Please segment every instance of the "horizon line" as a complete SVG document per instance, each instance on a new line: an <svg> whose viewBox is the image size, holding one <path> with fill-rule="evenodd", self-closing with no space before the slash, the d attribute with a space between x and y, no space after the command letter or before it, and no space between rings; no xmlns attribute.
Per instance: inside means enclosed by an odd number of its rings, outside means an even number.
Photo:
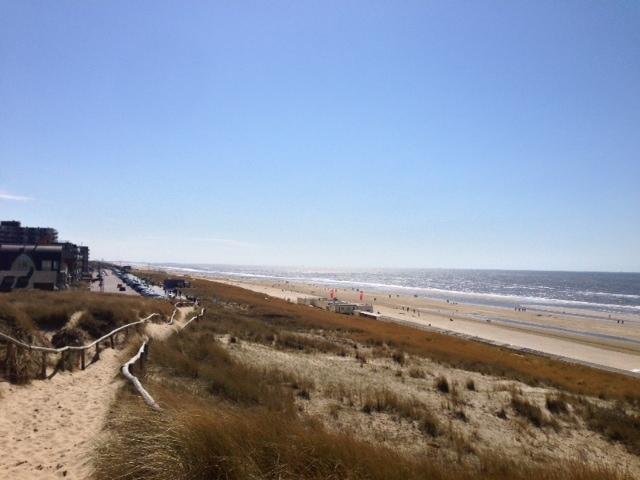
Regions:
<svg viewBox="0 0 640 480"><path fill-rule="evenodd" d="M225 263L195 262L159 261L121 260L102 260L90 260L97 262L102 261L106 263L125 263L157 265L196 265L219 266L254 267L286 268L297 269L329 269L352 270L449 270L472 271L499 271L522 272L542 272L565 273L587 273L640 274L640 271L628 270L613 270L579 269L574 270L568 269L555 269L507 268L452 267L414 267L400 266L396 267L368 266L334 266L300 265L261 264Z"/></svg>

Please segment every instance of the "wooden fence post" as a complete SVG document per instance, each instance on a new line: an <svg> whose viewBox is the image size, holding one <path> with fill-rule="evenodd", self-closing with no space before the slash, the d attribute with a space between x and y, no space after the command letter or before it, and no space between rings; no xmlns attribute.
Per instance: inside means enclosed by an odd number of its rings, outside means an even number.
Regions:
<svg viewBox="0 0 640 480"><path fill-rule="evenodd" d="M114 338L113 338L114 336L113 335L109 337L110 341L111 348L114 349L115 349Z"/></svg>
<svg viewBox="0 0 640 480"><path fill-rule="evenodd" d="M61 352L60 357L58 361L58 368L63 371L64 371L65 367L65 357L66 351L62 351L64 352Z"/></svg>
<svg viewBox="0 0 640 480"><path fill-rule="evenodd" d="M46 379L47 377L46 369L47 365L47 354L46 352L42 352L42 356L41 375L42 379Z"/></svg>
<svg viewBox="0 0 640 480"><path fill-rule="evenodd" d="M86 367L85 362L85 349L82 349L80 352L81 365L81 369L84 370L85 370Z"/></svg>
<svg viewBox="0 0 640 480"><path fill-rule="evenodd" d="M5 363L6 377L10 382L12 377L11 372L12 369L10 364L14 363L14 358L16 354L17 347L12 343L10 341L7 345L7 358L5 359Z"/></svg>
<svg viewBox="0 0 640 480"><path fill-rule="evenodd" d="M10 378L11 368L11 363L15 346L12 342L8 342L7 345L6 351L5 366L5 376L8 380Z"/></svg>
<svg viewBox="0 0 640 480"><path fill-rule="evenodd" d="M96 352L95 357L96 359L100 359L100 346L99 342L97 343L96 344Z"/></svg>

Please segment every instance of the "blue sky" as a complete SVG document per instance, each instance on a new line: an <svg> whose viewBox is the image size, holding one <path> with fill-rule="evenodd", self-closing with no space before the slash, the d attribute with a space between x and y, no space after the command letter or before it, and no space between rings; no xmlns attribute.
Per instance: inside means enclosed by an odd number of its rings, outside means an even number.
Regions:
<svg viewBox="0 0 640 480"><path fill-rule="evenodd" d="M360 267L375 266L625 270L640 271L640 3L631 1L332 2L0 1L0 218L59 228L62 237L90 245L93 258L158 261Z"/></svg>

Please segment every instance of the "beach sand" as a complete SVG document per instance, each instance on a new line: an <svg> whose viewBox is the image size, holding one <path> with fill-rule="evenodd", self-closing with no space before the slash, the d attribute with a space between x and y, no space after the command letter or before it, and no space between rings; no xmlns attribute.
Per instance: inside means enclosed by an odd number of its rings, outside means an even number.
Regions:
<svg viewBox="0 0 640 480"><path fill-rule="evenodd" d="M92 451L100 437L107 414L118 389L124 381L119 372L122 365L126 360L127 349L109 349L101 350L100 359L85 369L59 373L49 380L33 380L31 384L22 386L0 383L0 477L15 480L67 478L65 479L90 479L92 471L91 458ZM180 308L175 324L157 323L147 323L145 333L152 338L163 339L181 327L191 307Z"/></svg>
<svg viewBox="0 0 640 480"><path fill-rule="evenodd" d="M435 328L469 336L518 349L528 349L606 368L620 370L633 374L636 370L640 373L640 317L631 315L615 315L609 318L607 314L583 310L560 311L532 309L522 312L504 308L472 305L398 295L388 292L384 293L365 294L363 301L374 305L374 311L392 320L409 323L424 328ZM330 288L325 286L299 283L264 281L242 281L227 279L209 279L219 281L295 302L300 296L312 296L329 297ZM359 292L350 288L337 290L337 295L340 300L359 302ZM617 322L624 319L624 324Z"/></svg>

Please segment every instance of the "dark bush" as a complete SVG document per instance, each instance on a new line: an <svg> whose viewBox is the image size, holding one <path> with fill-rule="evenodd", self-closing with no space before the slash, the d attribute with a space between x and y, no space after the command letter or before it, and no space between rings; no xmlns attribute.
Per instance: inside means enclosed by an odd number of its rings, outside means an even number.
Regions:
<svg viewBox="0 0 640 480"><path fill-rule="evenodd" d="M563 399L558 396L546 396L546 407L551 413L558 414L567 414L569 410L567 402Z"/></svg>
<svg viewBox="0 0 640 480"><path fill-rule="evenodd" d="M441 375L442 376L437 377L435 383L437 390L443 393L449 393L450 389L450 387L449 382L447 378Z"/></svg>

